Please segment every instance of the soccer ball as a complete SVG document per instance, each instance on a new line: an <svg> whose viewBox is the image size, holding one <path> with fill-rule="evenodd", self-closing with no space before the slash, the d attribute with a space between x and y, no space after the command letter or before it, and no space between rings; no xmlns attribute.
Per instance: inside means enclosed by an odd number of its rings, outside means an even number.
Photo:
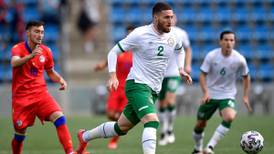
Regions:
<svg viewBox="0 0 274 154"><path fill-rule="evenodd" d="M243 134L242 134L241 138L240 145L243 151L244 151L248 154L256 154L260 152L263 148L263 144L264 140L263 136L258 132L256 131L248 131Z"/></svg>

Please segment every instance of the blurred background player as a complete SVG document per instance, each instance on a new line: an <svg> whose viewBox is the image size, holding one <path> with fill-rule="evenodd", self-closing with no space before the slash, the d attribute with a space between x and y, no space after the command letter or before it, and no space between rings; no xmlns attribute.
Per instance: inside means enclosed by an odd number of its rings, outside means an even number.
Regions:
<svg viewBox="0 0 274 154"><path fill-rule="evenodd" d="M175 141L175 137L173 132L174 122L176 115L176 91L181 81L180 75L178 70L177 67L175 54L172 55L172 60L170 60L168 65L162 85L162 88L159 95L159 114L161 130L160 135L159 145L163 146L169 143L174 143ZM178 27L176 27L176 23L177 21L176 16L174 16L172 25L174 26L173 28L176 32L182 39L183 47L185 51L185 71L190 74L191 72L191 63L192 51L188 35L186 31Z"/></svg>
<svg viewBox="0 0 274 154"><path fill-rule="evenodd" d="M98 29L97 27L100 21L100 17L99 10L100 10L99 6L100 1L98 0L81 0L81 7L79 16L77 22L78 29L80 30L83 36L83 44L85 53L91 53L94 49L94 43Z"/></svg>
<svg viewBox="0 0 274 154"><path fill-rule="evenodd" d="M116 90L119 83L116 74L117 55L121 53L132 49L133 57L133 65L127 78L125 90L128 102L117 122L106 122L93 129L85 131L80 129L78 133L79 146L77 151L80 153L86 149L88 141L98 138L107 138L119 135L126 135L127 132L140 122L142 123L144 127L142 137L143 154L156 154L156 139L157 129L159 125L159 122L154 103L161 88L161 84L164 77L165 70L168 64L169 59L172 53L176 51L177 61L177 67L180 71L180 75L185 79L188 84L192 84L192 79L188 74L184 72L182 61L184 57L184 52L182 45L181 38L172 30L171 23L173 16L173 10L167 3L159 2L153 6L152 16L153 14L153 23L149 25L139 27L135 29L124 39L120 41L111 50L108 55L108 66L110 74L108 85L110 90Z"/></svg>
<svg viewBox="0 0 274 154"><path fill-rule="evenodd" d="M117 90L113 90L109 92L109 94L107 102L106 111L108 119L112 121L117 121L123 110L128 101L127 100L125 93L125 89L126 79L132 65L132 52L125 52L121 54L120 54L117 59L117 65L116 72L119 83ZM119 136L115 136L110 139L108 146L109 149L116 149ZM107 67L107 60L104 60L96 65L94 69L95 71L99 71L102 70ZM127 29L127 34L134 30L134 26L127 26L126 31Z"/></svg>
<svg viewBox="0 0 274 154"><path fill-rule="evenodd" d="M74 153L71 137L66 122L65 117L60 107L54 99L48 92L46 83L44 77L44 69L51 80L60 84L60 90L65 90L67 86L66 82L54 69L54 62L50 48L42 44L42 42L44 35L44 23L39 21L31 21L26 24L27 37L27 41L19 43L13 46L11 62L13 74L12 77L12 114L15 133L12 143L12 150L13 154L21 154L22 152L26 129L34 124L36 116L40 119L42 123L45 121L51 121L55 126L59 140L63 147L66 154L70 154Z"/></svg>
<svg viewBox="0 0 274 154"><path fill-rule="evenodd" d="M207 54L200 68L201 69L200 80L200 85L203 93L202 102L198 110L197 115L198 120L195 126L193 134L193 138L195 142L195 146L193 154L201 154L203 146L204 129L208 121L217 109L219 109L220 115L223 119L222 123L218 126L209 142L204 150L204 154L214 154L213 150L219 140L222 139L229 130L232 122L236 118L235 101L235 96L237 92L236 85L236 81L239 76L243 76L243 103L247 108L250 113L252 110L249 103L249 93L250 83L249 70L245 58L237 51L233 49L235 45L236 37L234 32L230 31L223 31L220 35L220 39L219 43L221 47L213 50Z"/></svg>

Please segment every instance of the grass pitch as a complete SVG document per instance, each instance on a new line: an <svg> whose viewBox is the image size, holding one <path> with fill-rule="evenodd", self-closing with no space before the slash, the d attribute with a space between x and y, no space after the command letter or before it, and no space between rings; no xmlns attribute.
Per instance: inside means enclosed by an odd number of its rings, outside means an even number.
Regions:
<svg viewBox="0 0 274 154"><path fill-rule="evenodd" d="M241 134L246 131L251 130L257 130L262 134L265 140L263 151L259 154L274 154L274 124L273 122L274 116L238 116L232 125L231 131L226 135L224 139L219 142L215 149L215 153L220 154L244 154L239 145ZM34 126L28 129L27 136L25 140L23 154L62 154L64 153L61 146L58 141L54 126L50 123L46 123L43 127L37 118ZM88 151L92 154L141 154L142 152L141 138L143 126L139 124L134 129L129 132L127 136L121 137L118 149L112 151L107 149L107 145L108 139L98 139L89 143ZM175 129L176 143L161 147L157 146L157 154L190 154L193 149L192 130L195 123L195 116L189 116L185 117L181 116L176 119ZM74 146L75 148L77 145L76 133L79 128L83 128L90 129L107 120L104 116L91 116L89 117L71 117L67 119L67 122L73 138ZM13 129L11 121L11 118L6 118L0 117L0 154L11 154L11 147L10 143L13 136ZM205 132L205 138L204 143L206 144L221 120L218 116L214 116L209 122Z"/></svg>

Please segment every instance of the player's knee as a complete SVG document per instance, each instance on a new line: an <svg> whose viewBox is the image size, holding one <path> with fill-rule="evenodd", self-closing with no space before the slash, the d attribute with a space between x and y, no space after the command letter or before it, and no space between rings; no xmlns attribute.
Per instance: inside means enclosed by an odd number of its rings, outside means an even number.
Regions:
<svg viewBox="0 0 274 154"><path fill-rule="evenodd" d="M26 134L21 134L15 133L14 136L14 140L16 140L18 142L23 142L26 136L24 135Z"/></svg>
<svg viewBox="0 0 274 154"><path fill-rule="evenodd" d="M236 117L236 115L234 114L230 114L232 115L227 115L223 117L223 120L228 122L232 122Z"/></svg>
<svg viewBox="0 0 274 154"><path fill-rule="evenodd" d="M57 118L54 122L55 127L58 127L67 123L66 122L65 116L60 116L62 117Z"/></svg>
<svg viewBox="0 0 274 154"><path fill-rule="evenodd" d="M196 128L198 128L202 129L206 127L207 121L203 120L199 120L196 125Z"/></svg>
<svg viewBox="0 0 274 154"><path fill-rule="evenodd" d="M141 119L141 121L143 124L147 123L151 121L158 121L159 123L159 121L158 117L156 113L152 113L144 115Z"/></svg>
<svg viewBox="0 0 274 154"><path fill-rule="evenodd" d="M117 122L116 122L114 126L114 129L116 133L120 136L126 135L128 131L128 129L124 129L122 130L119 126Z"/></svg>
<svg viewBox="0 0 274 154"><path fill-rule="evenodd" d="M60 117L65 115L60 111L55 111L57 112L53 112L49 117L48 120L50 120L52 122L56 121L56 119L60 118Z"/></svg>

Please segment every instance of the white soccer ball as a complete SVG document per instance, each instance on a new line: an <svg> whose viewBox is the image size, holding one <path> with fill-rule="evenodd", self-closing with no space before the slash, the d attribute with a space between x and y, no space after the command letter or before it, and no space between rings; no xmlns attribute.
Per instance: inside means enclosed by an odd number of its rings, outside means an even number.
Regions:
<svg viewBox="0 0 274 154"><path fill-rule="evenodd" d="M240 145L243 151L244 151L248 154L256 154L260 152L263 148L263 144L264 140L263 136L258 132L256 131L248 131L243 134L242 134L241 138Z"/></svg>

